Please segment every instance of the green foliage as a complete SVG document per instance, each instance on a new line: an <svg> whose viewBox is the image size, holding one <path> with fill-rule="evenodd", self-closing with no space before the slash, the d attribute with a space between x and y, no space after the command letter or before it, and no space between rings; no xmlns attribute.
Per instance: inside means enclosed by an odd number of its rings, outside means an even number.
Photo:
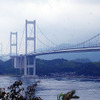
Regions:
<svg viewBox="0 0 100 100"><path fill-rule="evenodd" d="M71 91L66 94L61 93L60 95L57 95L57 100L65 100L76 99L80 99L78 98L80 97L75 95L76 91L74 90Z"/></svg>
<svg viewBox="0 0 100 100"><path fill-rule="evenodd" d="M37 59L36 63L37 69L36 67L37 73L37 75L50 75L52 73L67 73L74 72L76 76L77 75L80 76L78 75L93 76L100 76L100 62L91 63L93 62L85 63L80 63L72 61L70 61L63 59L46 60L45 60ZM4 62L0 62L0 75L21 75L19 70L14 68L13 65L12 61L11 60ZM29 73L32 73L32 70L30 70L31 72ZM32 59L31 63L33 61Z"/></svg>
<svg viewBox="0 0 100 100"><path fill-rule="evenodd" d="M21 75L19 69L15 69L13 65L13 61L12 60L8 60L8 61L0 63L0 75Z"/></svg>
<svg viewBox="0 0 100 100"><path fill-rule="evenodd" d="M37 74L40 75L40 74L49 75L51 73L59 73L64 72L62 73L66 72L65 73L73 72L76 74L74 75L78 75L93 76L100 76L100 62L96 63L88 62L90 63L79 63L72 61L70 61L62 59L47 60L43 60L37 59ZM45 63L42 65L39 63L41 62Z"/></svg>
<svg viewBox="0 0 100 100"><path fill-rule="evenodd" d="M43 100L39 97L35 97L35 93L36 91L35 87L37 86L37 83L41 82L39 81L35 82L32 86L28 86L26 91L25 92L24 91L24 88L19 87L22 85L22 81L20 80L18 81L17 81L10 86L8 88L9 92L2 91L2 87L0 90L0 99L3 100ZM26 96L22 95L22 92L26 93L25 94L25 95Z"/></svg>

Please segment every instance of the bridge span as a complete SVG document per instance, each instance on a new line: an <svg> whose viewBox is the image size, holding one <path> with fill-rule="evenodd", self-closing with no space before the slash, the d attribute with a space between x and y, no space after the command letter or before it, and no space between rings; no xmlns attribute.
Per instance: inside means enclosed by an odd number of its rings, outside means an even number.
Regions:
<svg viewBox="0 0 100 100"><path fill-rule="evenodd" d="M100 51L100 47L86 47L82 48L72 48L59 50L55 50L42 52L38 52L30 54L27 55L29 56L38 56L43 55L52 54L65 53L69 53L82 52L87 52Z"/></svg>
<svg viewBox="0 0 100 100"><path fill-rule="evenodd" d="M36 56L46 55L51 54L66 53L74 53L83 52L87 52L100 51L100 47L86 47L84 48L73 48L61 50L55 50L51 51L41 52L33 53L25 55L20 55L14 56L13 55L14 63L15 68L24 69L24 72L26 70L26 74L24 73L24 76L30 76L30 71L29 70L34 67L37 67L36 66ZM33 58L33 63L30 62L30 60L32 60ZM36 72L35 73L33 76L37 75L36 74ZM35 72L36 70L36 68L35 68ZM26 59L27 57L27 61ZM26 69L24 68L26 67Z"/></svg>

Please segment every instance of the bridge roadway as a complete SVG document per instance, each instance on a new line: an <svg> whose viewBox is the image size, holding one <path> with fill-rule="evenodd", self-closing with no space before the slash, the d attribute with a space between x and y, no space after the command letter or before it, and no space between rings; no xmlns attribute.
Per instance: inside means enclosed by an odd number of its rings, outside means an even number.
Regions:
<svg viewBox="0 0 100 100"><path fill-rule="evenodd" d="M87 52L100 51L100 46L96 46L98 47L89 47L79 48L75 48L63 49L57 50L47 51L41 52L31 53L26 56L30 56L30 57L33 56L38 56L43 55L52 54L65 53L69 53L82 52ZM16 56L14 55L11 56L13 57L19 57L24 56L26 55L21 54ZM8 55L1 55L0 58L4 57L8 57L6 56L10 57L9 53Z"/></svg>
<svg viewBox="0 0 100 100"><path fill-rule="evenodd" d="M42 55L53 54L64 53L68 53L81 52L87 52L100 51L100 46L96 46L98 47L91 47L77 48L71 48L67 49L55 50L42 52L32 53L27 56L38 56Z"/></svg>

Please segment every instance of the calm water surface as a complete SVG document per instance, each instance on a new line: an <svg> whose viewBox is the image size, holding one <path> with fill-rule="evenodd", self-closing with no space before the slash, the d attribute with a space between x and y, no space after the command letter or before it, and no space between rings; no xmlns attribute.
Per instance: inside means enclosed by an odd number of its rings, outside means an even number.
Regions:
<svg viewBox="0 0 100 100"><path fill-rule="evenodd" d="M64 93L66 93L74 89L75 91L76 89L76 95L80 96L80 99L76 99L79 100L100 100L100 79L96 79L82 78L58 78L60 77L54 78L39 78L35 79L31 78L13 77L0 77L0 87L4 87L6 88L16 81L16 80L20 80L19 79L23 81L23 86L25 89L28 85L32 85L35 81L40 80L42 81L38 84L37 89L38 90L36 94L36 95L41 97L44 100L57 100L57 94L59 94L63 92Z"/></svg>

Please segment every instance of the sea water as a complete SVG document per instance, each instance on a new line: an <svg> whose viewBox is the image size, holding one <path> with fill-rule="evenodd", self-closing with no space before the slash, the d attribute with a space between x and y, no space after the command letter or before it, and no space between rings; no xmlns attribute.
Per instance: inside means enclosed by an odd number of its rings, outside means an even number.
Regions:
<svg viewBox="0 0 100 100"><path fill-rule="evenodd" d="M39 83L38 84L36 88L37 89L36 93L36 96L38 96L42 98L44 100L57 100L57 95L61 93L66 93L72 90L76 90L76 95L80 97L80 98L76 100L100 100L100 79L94 78L73 78L69 77L65 78L59 77L52 78L48 77L44 78L46 77L40 77L36 79L32 78L18 77L5 76L1 76L0 79L0 87L2 88L6 88L6 92L7 91L7 87L14 83L14 82L18 80L22 80L23 84L22 87L26 88L28 86L34 84L34 82L39 80L41 82Z"/></svg>

